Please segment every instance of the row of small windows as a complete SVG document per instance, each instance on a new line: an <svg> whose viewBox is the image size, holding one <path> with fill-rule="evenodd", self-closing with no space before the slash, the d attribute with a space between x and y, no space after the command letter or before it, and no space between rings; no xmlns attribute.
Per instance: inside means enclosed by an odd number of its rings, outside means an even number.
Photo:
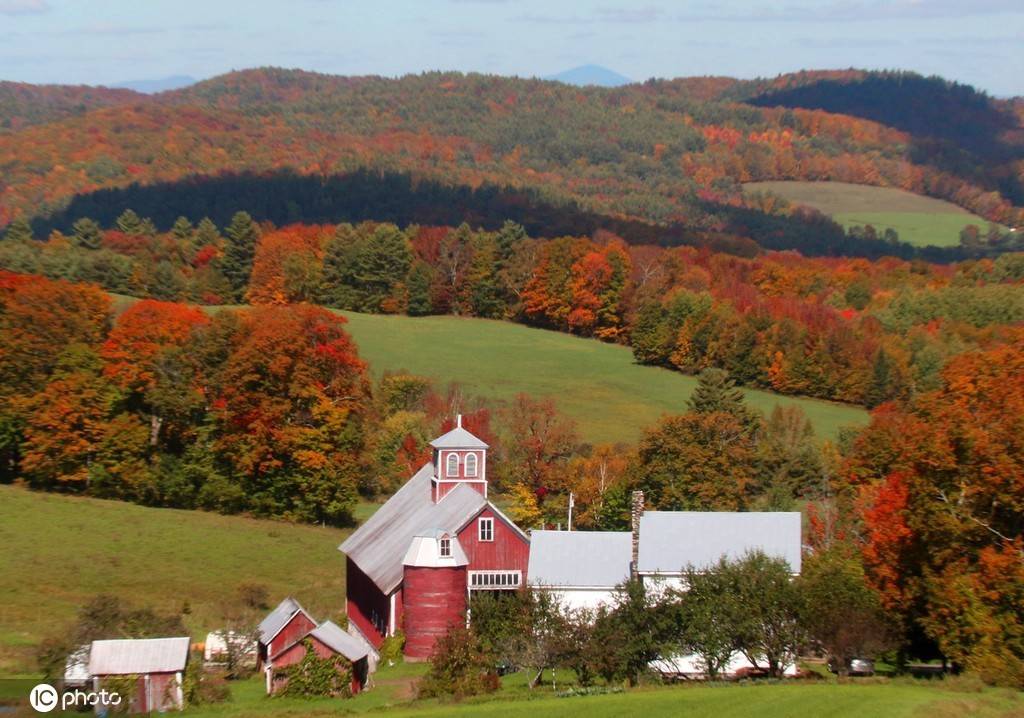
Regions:
<svg viewBox="0 0 1024 718"><path fill-rule="evenodd" d="M521 583L521 571L474 571L469 573L470 588L497 590L518 588Z"/></svg>
<svg viewBox="0 0 1024 718"><path fill-rule="evenodd" d="M477 454L473 453L466 454L464 466L465 470L464 476L468 477L476 477L478 472L478 459ZM446 475L451 477L454 476L459 476L459 455L456 453L448 453L447 458Z"/></svg>

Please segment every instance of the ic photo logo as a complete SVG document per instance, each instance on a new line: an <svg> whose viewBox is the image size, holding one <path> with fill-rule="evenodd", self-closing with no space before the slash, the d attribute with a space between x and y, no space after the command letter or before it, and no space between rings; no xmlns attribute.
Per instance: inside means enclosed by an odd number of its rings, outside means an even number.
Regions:
<svg viewBox="0 0 1024 718"><path fill-rule="evenodd" d="M60 701L60 697L58 691L53 687L48 684L43 683L35 686L31 691L29 695L29 701L32 708L38 712L46 713L54 709Z"/></svg>
<svg viewBox="0 0 1024 718"><path fill-rule="evenodd" d="M87 692L79 690L69 691L62 694L53 686L43 683L35 686L29 694L29 703L34 710L41 713L47 713L60 706L62 711L72 708L118 706L121 702L121 697L118 693L105 690Z"/></svg>

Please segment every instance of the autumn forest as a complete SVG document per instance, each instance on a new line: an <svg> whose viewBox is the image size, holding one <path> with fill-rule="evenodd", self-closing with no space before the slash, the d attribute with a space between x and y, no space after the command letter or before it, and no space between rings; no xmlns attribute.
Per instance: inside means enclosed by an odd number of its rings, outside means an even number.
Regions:
<svg viewBox="0 0 1024 718"><path fill-rule="evenodd" d="M892 648L902 657L947 659L995 684L1024 687L1024 251L1024 103L992 98L970 87L908 73L808 72L755 81L695 78L602 88L494 76L433 73L390 79L262 69L237 72L152 97L126 90L0 83L0 481L38 490L298 522L352 526L361 504L386 499L430 456L427 442L464 413L467 426L494 449L492 487L513 519L527 527L558 525L572 495L581 529L625 530L631 491L643 489L651 508L670 510L801 510L808 550L859 575L884 613ZM374 373L347 331L343 312L467 317L512 322L628 347L636 363L699 378L686 410L644 428L639 443L588 444L550 395L497 402L405 371ZM768 193L743 192L743 183L765 180L835 181L896 188L947 201L986 220L963 228L957 246L912 246L891 229L845 228L827 215ZM827 441L797 407L762 414L746 405L740 386L866 407L871 421Z"/></svg>

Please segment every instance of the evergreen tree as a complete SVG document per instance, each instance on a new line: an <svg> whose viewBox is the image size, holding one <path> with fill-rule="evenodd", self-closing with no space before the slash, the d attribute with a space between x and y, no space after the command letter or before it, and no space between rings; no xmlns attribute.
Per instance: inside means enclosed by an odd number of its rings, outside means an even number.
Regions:
<svg viewBox="0 0 1024 718"><path fill-rule="evenodd" d="M529 239L524 228L520 225L507 219L496 235L497 248L496 259L496 271L500 271L504 269L510 259L513 255L517 245Z"/></svg>
<svg viewBox="0 0 1024 718"><path fill-rule="evenodd" d="M241 298L244 294L251 275L256 248L256 244L260 234L258 226L254 223L250 215L245 212L237 212L225 232L228 241L222 261L222 272L230 283L237 299Z"/></svg>
<svg viewBox="0 0 1024 718"><path fill-rule="evenodd" d="M74 222L72 226L73 232L73 242L79 247L92 250L99 249L102 241L102 234L101 229L97 222L92 219L87 217L83 217Z"/></svg>
<svg viewBox="0 0 1024 718"><path fill-rule="evenodd" d="M200 247L208 245L215 245L220 242L221 236L217 227L208 217L204 217L199 223L195 232L195 238L196 246Z"/></svg>
<svg viewBox="0 0 1024 718"><path fill-rule="evenodd" d="M117 218L116 223L118 230L128 235L137 236L144 234L146 229L143 221L136 212L129 208L127 209Z"/></svg>
<svg viewBox="0 0 1024 718"><path fill-rule="evenodd" d="M171 234L177 239L181 241L186 241L192 239L195 232L193 225L185 216L179 216L174 223L171 229Z"/></svg>
<svg viewBox="0 0 1024 718"><path fill-rule="evenodd" d="M690 411L700 414L707 414L719 412L729 414L735 417L749 430L755 430L760 420L758 414L746 405L742 390L738 388L727 372L717 368L703 369L698 378L698 384L687 403Z"/></svg>
<svg viewBox="0 0 1024 718"><path fill-rule="evenodd" d="M31 226L28 221L21 217L18 217L9 224L4 234L4 239L13 242L27 242L34 238Z"/></svg>
<svg viewBox="0 0 1024 718"><path fill-rule="evenodd" d="M876 355L872 371L871 382L865 394L865 403L868 408L872 409L892 398L894 394L894 383L891 363L887 353L881 348Z"/></svg>
<svg viewBox="0 0 1024 718"><path fill-rule="evenodd" d="M185 281L180 271L170 262L165 260L158 263L153 275L153 280L150 290L151 296L158 299L170 301L178 300L184 292L185 286Z"/></svg>
<svg viewBox="0 0 1024 718"><path fill-rule="evenodd" d="M411 316L424 316L432 313L433 307L430 294L433 277L433 270L426 262L416 261L410 271L407 281L408 298L407 313Z"/></svg>

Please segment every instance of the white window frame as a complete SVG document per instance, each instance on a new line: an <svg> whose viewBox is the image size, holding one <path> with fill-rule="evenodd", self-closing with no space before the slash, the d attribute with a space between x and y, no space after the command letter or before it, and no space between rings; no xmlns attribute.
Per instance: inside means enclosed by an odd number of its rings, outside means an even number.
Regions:
<svg viewBox="0 0 1024 718"><path fill-rule="evenodd" d="M470 571L468 578L470 590L515 590L520 588L522 584L522 570L481 570L479 571Z"/></svg>
<svg viewBox="0 0 1024 718"><path fill-rule="evenodd" d="M464 465L464 476L471 478L476 478L478 474L478 467L479 461L476 453L471 452L465 456Z"/></svg>
<svg viewBox="0 0 1024 718"><path fill-rule="evenodd" d="M493 517L481 517L478 521L478 540L481 542L494 542L494 521Z"/></svg>
<svg viewBox="0 0 1024 718"><path fill-rule="evenodd" d="M446 458L446 472L445 470L446 477L455 477L459 476L459 455L455 452L450 452ZM454 463L454 471L452 468Z"/></svg>
<svg viewBox="0 0 1024 718"><path fill-rule="evenodd" d="M447 537L444 537L439 540L439 556L442 558L452 558L452 553L451 538Z"/></svg>

